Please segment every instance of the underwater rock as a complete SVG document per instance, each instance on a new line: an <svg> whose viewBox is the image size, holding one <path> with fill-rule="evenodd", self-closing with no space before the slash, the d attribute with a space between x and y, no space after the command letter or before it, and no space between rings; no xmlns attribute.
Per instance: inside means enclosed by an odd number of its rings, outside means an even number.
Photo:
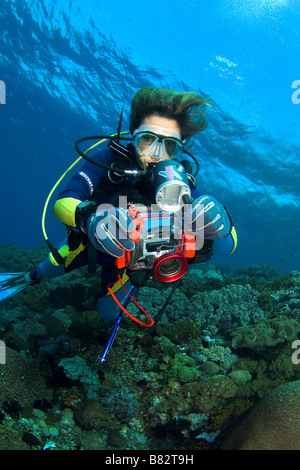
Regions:
<svg viewBox="0 0 300 470"><path fill-rule="evenodd" d="M11 245L12 244L0 243L0 272L16 272L31 271L32 267L48 256L49 252L48 248L46 246L42 246L34 249L28 249Z"/></svg>
<svg viewBox="0 0 300 470"><path fill-rule="evenodd" d="M111 427L117 423L111 413L103 407L100 403L95 400L89 400L85 401L78 401L74 406L74 415L76 423L78 423L81 428L85 430L101 430L105 427Z"/></svg>
<svg viewBox="0 0 300 470"><path fill-rule="evenodd" d="M300 450L300 410L299 406L300 396L300 381L295 381L280 386L258 401L250 410L241 422L222 443L221 450Z"/></svg>
<svg viewBox="0 0 300 470"><path fill-rule="evenodd" d="M5 450L15 451L19 451L30 450L30 447L22 440L22 436L18 436L17 434L10 430L4 429L1 430L0 439L0 451Z"/></svg>

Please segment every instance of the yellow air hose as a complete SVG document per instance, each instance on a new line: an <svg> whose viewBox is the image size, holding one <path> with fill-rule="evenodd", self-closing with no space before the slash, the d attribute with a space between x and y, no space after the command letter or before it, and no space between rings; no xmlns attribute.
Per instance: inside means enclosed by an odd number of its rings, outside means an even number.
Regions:
<svg viewBox="0 0 300 470"><path fill-rule="evenodd" d="M52 196L54 192L58 186L64 178L74 167L83 157L81 155L78 159L73 162L70 166L62 175L55 184L51 190L45 202L42 215L42 229L43 235L53 257L52 260L56 262L55 264L60 264L64 262L63 256L67 256L65 255L69 253L61 252L54 247L50 241L47 235L45 224L46 215L49 203ZM90 151L103 143L119 134L115 133L108 137L101 140L97 142L86 150L83 154L87 154ZM130 132L122 132L118 135L127 134ZM65 246L61 247L62 251L66 250Z"/></svg>

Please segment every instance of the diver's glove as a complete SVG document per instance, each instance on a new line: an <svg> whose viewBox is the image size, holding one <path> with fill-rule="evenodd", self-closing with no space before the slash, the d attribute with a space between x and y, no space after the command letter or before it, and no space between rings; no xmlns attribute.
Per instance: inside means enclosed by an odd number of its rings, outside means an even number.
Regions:
<svg viewBox="0 0 300 470"><path fill-rule="evenodd" d="M203 235L204 239L213 240L221 239L228 235L231 231L232 225L230 218L225 208L213 196L203 195L195 200L192 205L192 225L193 231L197 233L199 229L204 231Z"/></svg>
<svg viewBox="0 0 300 470"><path fill-rule="evenodd" d="M97 209L97 205L96 202L92 201L86 200L77 205L75 212L75 224L77 228L80 228L85 234L87 231L87 222L91 215L95 213Z"/></svg>
<svg viewBox="0 0 300 470"><path fill-rule="evenodd" d="M120 208L110 206L108 209L98 209L97 212L90 216L86 224L86 230L90 241L96 249L115 257L121 257L124 253L122 248L129 251L133 251L135 244L130 238L130 234L136 227L126 211ZM121 249L118 245L122 247Z"/></svg>

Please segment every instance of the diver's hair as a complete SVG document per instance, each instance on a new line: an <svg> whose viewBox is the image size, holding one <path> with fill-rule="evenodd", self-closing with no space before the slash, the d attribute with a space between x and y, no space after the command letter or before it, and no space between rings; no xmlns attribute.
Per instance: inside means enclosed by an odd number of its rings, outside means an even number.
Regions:
<svg viewBox="0 0 300 470"><path fill-rule="evenodd" d="M148 87L144 87L137 91L133 98L131 105L130 120L130 124L129 129L132 134L141 124L144 119L152 115L156 115L175 120L180 128L182 140L188 138L204 129L207 125L205 114L205 106L209 105L201 95L193 92L178 92L174 90Z"/></svg>

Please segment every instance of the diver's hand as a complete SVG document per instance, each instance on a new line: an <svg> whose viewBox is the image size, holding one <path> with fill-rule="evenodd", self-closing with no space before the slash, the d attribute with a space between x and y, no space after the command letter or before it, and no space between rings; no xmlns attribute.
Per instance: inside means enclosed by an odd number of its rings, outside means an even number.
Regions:
<svg viewBox="0 0 300 470"><path fill-rule="evenodd" d="M135 225L125 210L115 207L110 207L107 209L98 209L97 212L90 217L87 222L87 233L90 241L96 249L115 257L121 257L124 253L122 249L118 245L129 251L133 251L135 244L130 238L130 233L135 229Z"/></svg>
<svg viewBox="0 0 300 470"><path fill-rule="evenodd" d="M192 225L193 231L204 230L204 234L203 235L204 239L214 240L223 238L231 232L231 222L225 208L213 196L203 195L195 200L192 205Z"/></svg>

